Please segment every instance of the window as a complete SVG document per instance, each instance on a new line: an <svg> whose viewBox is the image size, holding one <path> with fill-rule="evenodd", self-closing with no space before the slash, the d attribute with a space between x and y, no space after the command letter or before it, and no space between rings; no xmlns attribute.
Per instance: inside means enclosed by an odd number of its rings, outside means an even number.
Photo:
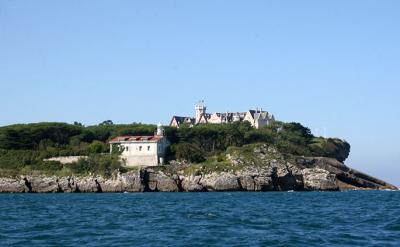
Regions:
<svg viewBox="0 0 400 247"><path fill-rule="evenodd" d="M150 151L150 146L149 147L148 145L147 150Z"/></svg>
<svg viewBox="0 0 400 247"><path fill-rule="evenodd" d="M139 146L139 151L142 151L142 146Z"/></svg>
<svg viewBox="0 0 400 247"><path fill-rule="evenodd" d="M125 151L129 152L127 151L129 151L129 147L127 145L125 148Z"/></svg>

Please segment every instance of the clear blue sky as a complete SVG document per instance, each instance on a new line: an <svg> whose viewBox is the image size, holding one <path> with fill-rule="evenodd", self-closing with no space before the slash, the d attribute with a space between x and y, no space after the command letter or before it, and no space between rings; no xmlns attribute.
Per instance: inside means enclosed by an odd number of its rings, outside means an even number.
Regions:
<svg viewBox="0 0 400 247"><path fill-rule="evenodd" d="M82 122L88 125L111 119L117 123L143 122L148 123L169 122L171 115L194 115L193 108L197 100L204 99L210 111L242 111L259 106L275 114L278 120L300 122L312 129L314 133L343 138L352 144L351 157L345 162L353 167L400 185L400 130L400 1L220 1L21 1L0 0L0 125L45 121Z"/></svg>

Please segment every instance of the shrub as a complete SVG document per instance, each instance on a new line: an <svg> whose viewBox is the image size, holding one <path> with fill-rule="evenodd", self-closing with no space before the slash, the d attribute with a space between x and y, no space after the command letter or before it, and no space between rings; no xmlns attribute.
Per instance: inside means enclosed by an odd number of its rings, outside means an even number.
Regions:
<svg viewBox="0 0 400 247"><path fill-rule="evenodd" d="M193 144L187 143L182 143L175 145L173 149L174 149L176 157L179 160L185 160L191 162L197 163L202 162L205 160L205 156L203 151L197 146Z"/></svg>
<svg viewBox="0 0 400 247"><path fill-rule="evenodd" d="M94 141L89 145L88 149L91 154L97 154L105 152L106 148L105 144L103 142L99 141Z"/></svg>
<svg viewBox="0 0 400 247"><path fill-rule="evenodd" d="M87 158L80 158L77 162L70 164L64 166L75 174L96 174L108 177L111 176L114 171L118 170L122 172L126 171L126 168L122 166L118 156L112 155L106 154L108 155L100 155L94 154L96 155L91 155Z"/></svg>

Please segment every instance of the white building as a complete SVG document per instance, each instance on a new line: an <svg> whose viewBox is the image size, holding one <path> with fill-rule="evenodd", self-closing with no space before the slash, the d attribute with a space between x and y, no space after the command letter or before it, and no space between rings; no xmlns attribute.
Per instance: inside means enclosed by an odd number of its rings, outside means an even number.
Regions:
<svg viewBox="0 0 400 247"><path fill-rule="evenodd" d="M181 124L187 124L191 126L199 124L205 124L209 123L216 124L248 121L253 127L257 128L257 129L269 124L275 120L274 116L266 111L261 110L263 109L250 110L246 112L237 112L215 113L211 114L206 112L206 106L204 105L204 101L200 101L195 107L195 117L185 117L173 116L169 126L179 128Z"/></svg>
<svg viewBox="0 0 400 247"><path fill-rule="evenodd" d="M136 166L155 166L164 164L165 157L166 153L166 148L170 145L167 139L164 135L164 131L160 123L157 128L157 131L154 136L121 136L114 138L110 141L110 152L112 152L112 148L118 145L123 151L121 157L125 162L127 166L131 167Z"/></svg>

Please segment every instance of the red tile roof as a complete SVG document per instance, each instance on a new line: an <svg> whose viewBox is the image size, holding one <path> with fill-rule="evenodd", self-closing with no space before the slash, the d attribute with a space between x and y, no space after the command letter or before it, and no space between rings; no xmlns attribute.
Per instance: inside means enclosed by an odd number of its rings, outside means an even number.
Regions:
<svg viewBox="0 0 400 247"><path fill-rule="evenodd" d="M109 143L113 143L128 142L157 142L161 140L163 138L160 136L118 136L120 137L116 137L109 141Z"/></svg>

